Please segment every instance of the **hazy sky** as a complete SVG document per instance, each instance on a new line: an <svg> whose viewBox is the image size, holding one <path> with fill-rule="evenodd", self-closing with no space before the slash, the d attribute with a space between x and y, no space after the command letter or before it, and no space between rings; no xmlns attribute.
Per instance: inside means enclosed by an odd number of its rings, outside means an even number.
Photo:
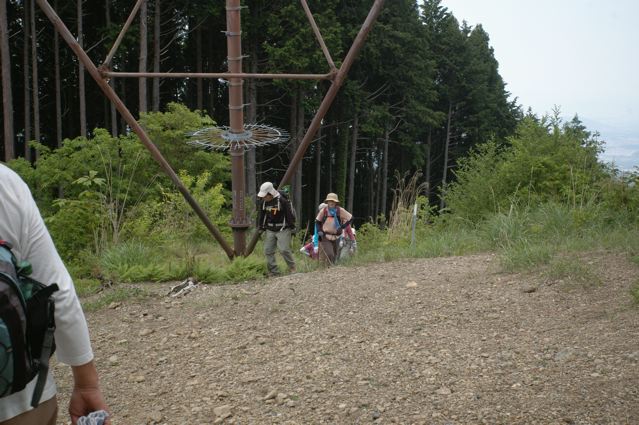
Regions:
<svg viewBox="0 0 639 425"><path fill-rule="evenodd" d="M507 84L507 89L525 109L529 107L537 114L551 113L554 106L559 106L564 117L570 120L576 113L589 130L599 132L606 143L606 150L601 159L614 162L618 167L628 169L639 165L639 22L639 0L610 0L605 2L582 0L442 0L442 5L450 10L460 22L465 21L472 26L481 24L490 37L490 42L499 65L500 74Z"/></svg>

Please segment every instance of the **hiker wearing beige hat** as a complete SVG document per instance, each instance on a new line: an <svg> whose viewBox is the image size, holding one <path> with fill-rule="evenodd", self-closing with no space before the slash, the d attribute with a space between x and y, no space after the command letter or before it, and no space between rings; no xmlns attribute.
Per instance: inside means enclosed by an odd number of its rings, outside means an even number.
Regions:
<svg viewBox="0 0 639 425"><path fill-rule="evenodd" d="M314 240L319 249L319 258L323 263L333 265L336 260L339 248L339 240L346 228L349 227L352 221L352 214L339 206L339 199L336 193L328 193L325 199L326 207L320 210L316 217L315 228L315 232L316 236Z"/></svg>

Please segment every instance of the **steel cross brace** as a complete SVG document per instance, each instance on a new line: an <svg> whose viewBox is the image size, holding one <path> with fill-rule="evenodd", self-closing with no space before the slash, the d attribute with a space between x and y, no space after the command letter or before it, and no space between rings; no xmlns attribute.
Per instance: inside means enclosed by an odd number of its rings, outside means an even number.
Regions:
<svg viewBox="0 0 639 425"><path fill-rule="evenodd" d="M120 43L144 0L137 0L131 13L102 65L98 68L88 56L47 0L35 0L39 6L106 96L114 105L123 118L138 136L143 144L159 164L209 231L231 259L238 255L247 256L252 252L261 233L256 231L248 247L245 247L245 232L248 226L243 207L244 202L243 181L243 156L238 152L231 152L233 168L232 177L234 214L230 225L234 228L235 250L230 246L219 231L181 181L175 172L108 82L111 77L219 78L226 78L237 83L240 93L235 95L236 99L229 101L230 114L239 110L234 106L242 105L241 92L241 81L246 78L281 79L326 79L333 80L302 140L279 186L286 185L297 168L343 83L355 59L381 11L385 0L375 0L364 23L360 29L340 68L336 68L310 10L305 0L300 0L314 33L327 60L330 70L329 74L253 74L243 73L241 67L241 48L238 35L235 45L229 40L227 44L229 49L228 56L236 59L235 67L229 66L229 73L138 73L110 72L110 63ZM239 22L239 0L227 0L227 31L241 33ZM239 109L240 116L231 117L231 130L240 132L243 125L243 114Z"/></svg>

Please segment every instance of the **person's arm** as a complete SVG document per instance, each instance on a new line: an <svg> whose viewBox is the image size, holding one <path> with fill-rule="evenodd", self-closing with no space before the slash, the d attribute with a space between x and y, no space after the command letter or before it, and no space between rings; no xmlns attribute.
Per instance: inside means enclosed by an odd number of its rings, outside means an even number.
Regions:
<svg viewBox="0 0 639 425"><path fill-rule="evenodd" d="M92 361L83 365L76 366L72 366L74 385L69 405L69 412L73 424L75 425L81 416L85 416L92 412L100 410L109 411L100 389L98 375L94 362ZM109 425L109 419L107 418L105 425Z"/></svg>
<svg viewBox="0 0 639 425"><path fill-rule="evenodd" d="M346 227L351 225L353 218L353 216L346 210L340 207L339 212L340 223L339 228L339 229L341 233L341 229L345 229Z"/></svg>
<svg viewBox="0 0 639 425"><path fill-rule="evenodd" d="M73 425L78 418L97 410L108 410L99 387L98 375L93 360L93 353L90 342L88 328L79 300L76 294L72 279L57 251L30 192L24 183L19 196L23 222L21 228L22 232L18 241L23 258L28 258L33 266L32 277L46 284L57 283L60 289L53 294L55 301L55 329L56 353L58 360L71 366L74 379L74 386L70 401L69 410Z"/></svg>
<svg viewBox="0 0 639 425"><path fill-rule="evenodd" d="M286 216L286 223L288 223L287 227L294 229L296 226L296 218L294 214L293 213L291 204L290 200L286 199L282 199L282 202L285 207L285 211L284 212Z"/></svg>
<svg viewBox="0 0 639 425"><path fill-rule="evenodd" d="M352 229L351 223L352 221L352 219L351 219L344 229L344 233L348 236L349 239L354 241L355 239Z"/></svg>
<svg viewBox="0 0 639 425"><path fill-rule="evenodd" d="M258 198L258 207L257 228L260 230L265 230L265 211L262 204L263 202L262 200Z"/></svg>
<svg viewBox="0 0 639 425"><path fill-rule="evenodd" d="M350 226L352 222L352 218L347 221L343 222L340 226L340 228L345 229L349 226Z"/></svg>

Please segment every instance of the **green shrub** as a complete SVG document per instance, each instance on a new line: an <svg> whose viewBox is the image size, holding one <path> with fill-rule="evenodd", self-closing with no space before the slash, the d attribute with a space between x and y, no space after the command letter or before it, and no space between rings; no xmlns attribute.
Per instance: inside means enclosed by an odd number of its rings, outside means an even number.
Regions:
<svg viewBox="0 0 639 425"><path fill-rule="evenodd" d="M375 249L385 244L387 240L387 236L385 231L383 231L380 227L373 223L368 222L359 227L357 233L357 237L358 245L362 250L371 249Z"/></svg>
<svg viewBox="0 0 639 425"><path fill-rule="evenodd" d="M61 255L67 262L74 262L84 251L91 251L96 252L101 243L101 229L104 222L103 211L93 193L86 193L79 199L59 199L53 203L58 210L44 220Z"/></svg>
<svg viewBox="0 0 639 425"><path fill-rule="evenodd" d="M40 143L32 143L39 155L33 167L26 161L19 159L11 161L10 166L18 172L29 185L43 215L52 229L52 235L64 260L68 262L75 259L79 252L87 250L97 253L111 244L119 244L122 229L128 229L128 239L139 237L146 240L158 236L153 230L158 218L153 215L163 213L164 221L178 217L180 221L173 224L179 226L186 222L192 235L208 234L190 212L189 207L168 177L162 174L158 165L134 133L113 137L106 129L93 129L91 138L64 139L60 148L52 149ZM170 104L166 113L155 112L142 115L140 121L168 161L176 170L189 169L181 175L198 200L212 217L214 222L227 224L229 214L221 212L226 193L222 185L231 179L228 155L194 149L186 143L187 132L213 125L213 121L198 111L189 111L184 105ZM170 230L170 225L163 222L161 228ZM162 211L162 203L170 203ZM171 233L178 235L174 226ZM145 215L145 209L152 211ZM129 227L127 221L134 221Z"/></svg>
<svg viewBox="0 0 639 425"><path fill-rule="evenodd" d="M88 279L75 279L74 284L75 290L78 296L82 297L96 293L101 286L101 282L97 279L91 279L93 278Z"/></svg>
<svg viewBox="0 0 639 425"><path fill-rule="evenodd" d="M264 277L267 271L267 267L264 260L253 257L241 257L234 259L225 269L227 279L234 282L259 279Z"/></svg>
<svg viewBox="0 0 639 425"><path fill-rule="evenodd" d="M494 247L502 249L507 249L520 243L527 240L529 229L528 217L525 211L520 213L516 208L512 208L507 214L497 213L491 216L484 221L481 226L488 239Z"/></svg>
<svg viewBox="0 0 639 425"><path fill-rule="evenodd" d="M147 277L149 272L152 268L157 267L158 262L162 262L163 259L159 259L157 253L147 245L139 241L129 241L114 246L104 251L101 256L100 261L100 267L104 276L116 281L137 281L129 278L135 276L137 279L143 276Z"/></svg>
<svg viewBox="0 0 639 425"><path fill-rule="evenodd" d="M482 218L501 210L501 205L509 192L502 181L497 168L499 164L505 161L505 154L493 141L478 146L470 152L468 156L460 159L455 173L456 181L449 185L444 196L447 209L456 216L475 223Z"/></svg>
<svg viewBox="0 0 639 425"><path fill-rule="evenodd" d="M193 273L193 277L199 282L204 283L221 283L227 281L227 274L224 268L206 263L202 262L197 262Z"/></svg>
<svg viewBox="0 0 639 425"><path fill-rule="evenodd" d="M552 118L545 117L538 121L535 117L527 117L519 124L515 136L508 139L508 144L501 148L492 142L475 147L466 158L461 159L455 172L456 181L451 183L444 196L448 209L457 216L476 222L494 213L505 213L514 205L536 205L551 201L565 203L575 206L582 205L597 195L597 183L606 177L605 168L596 160L601 148L601 142L583 126L577 118L565 124L556 116Z"/></svg>
<svg viewBox="0 0 639 425"><path fill-rule="evenodd" d="M538 243L532 244L525 240L523 240L518 243L509 246L501 251L500 256L500 263L503 269L508 272L521 271L525 271L548 263L556 253L555 247L547 243Z"/></svg>

